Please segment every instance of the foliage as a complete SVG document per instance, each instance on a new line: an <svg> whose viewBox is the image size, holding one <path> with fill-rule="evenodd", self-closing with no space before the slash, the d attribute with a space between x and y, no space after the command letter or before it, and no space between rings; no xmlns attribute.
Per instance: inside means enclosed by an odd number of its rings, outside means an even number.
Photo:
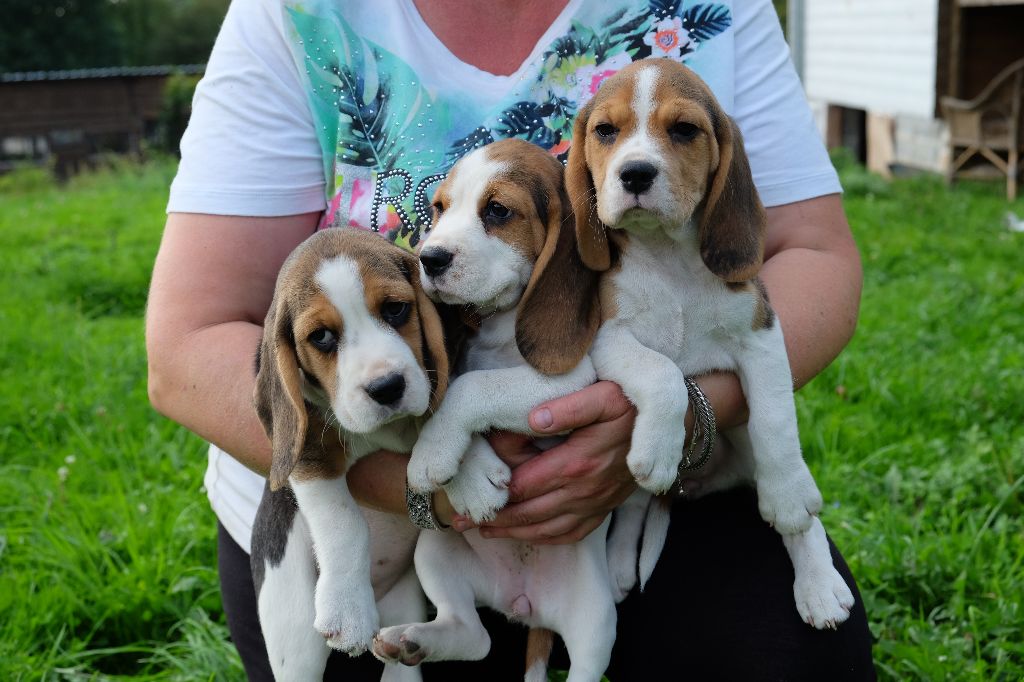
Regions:
<svg viewBox="0 0 1024 682"><path fill-rule="evenodd" d="M240 679L243 673L229 644L217 594L214 520L200 489L205 460L202 442L156 415L147 405L142 327L144 297L173 165L163 160L143 167L126 164L55 187L20 172L0 179L0 284L5 293L0 314L0 666L0 680L128 677L146 680ZM1024 275L1020 267L1024 236L1004 229L1002 186L965 183L950 193L933 177L878 183L885 190L848 194L846 207L864 259L865 285L858 334L841 357L797 395L805 454L828 502L822 518L856 574L876 639L875 656L882 680L1015 680L1024 678L1024 406ZM864 169L843 165L846 184Z"/></svg>
<svg viewBox="0 0 1024 682"><path fill-rule="evenodd" d="M230 0L4 0L4 21L0 23L0 72L69 69L96 67L199 63L206 61Z"/></svg>
<svg viewBox="0 0 1024 682"><path fill-rule="evenodd" d="M180 140L187 126L191 112L192 101L200 76L177 73L171 75L165 83L159 121L158 140L161 150L172 153L178 153Z"/></svg>

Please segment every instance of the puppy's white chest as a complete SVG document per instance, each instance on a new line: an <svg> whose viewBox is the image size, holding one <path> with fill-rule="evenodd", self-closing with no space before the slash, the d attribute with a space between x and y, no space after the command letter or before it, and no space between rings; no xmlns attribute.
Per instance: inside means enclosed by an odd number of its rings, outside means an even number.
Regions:
<svg viewBox="0 0 1024 682"><path fill-rule="evenodd" d="M715 369L733 369L735 365L730 348L749 332L754 302L752 298L732 292L704 266L694 246L668 239L632 240L624 251L619 271L612 275L616 321L626 325L641 344L670 358L687 375Z"/></svg>
<svg viewBox="0 0 1024 682"><path fill-rule="evenodd" d="M478 332L469 342L459 368L459 374L471 371L524 366L526 362L519 351L515 341L516 310L511 310L494 314L484 319Z"/></svg>

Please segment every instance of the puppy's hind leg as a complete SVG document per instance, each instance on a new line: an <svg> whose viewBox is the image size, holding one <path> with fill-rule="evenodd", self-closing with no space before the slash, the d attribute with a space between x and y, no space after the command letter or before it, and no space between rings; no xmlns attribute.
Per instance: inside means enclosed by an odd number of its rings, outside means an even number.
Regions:
<svg viewBox="0 0 1024 682"><path fill-rule="evenodd" d="M621 505L613 511L613 522L608 536L607 555L612 592L616 603L620 603L637 584L639 553L639 544L643 534L644 522L651 499L650 494L642 490L637 490Z"/></svg>
<svg viewBox="0 0 1024 682"><path fill-rule="evenodd" d="M798 612L805 622L818 629L834 629L848 618L854 602L853 594L833 564L824 528L819 519L814 516L810 529L802 533L782 536L794 568L794 594Z"/></svg>
<svg viewBox="0 0 1024 682"><path fill-rule="evenodd" d="M581 559L575 568L571 583L560 586L563 596L548 595L553 599L562 601L554 629L561 634L570 658L570 666L567 682L599 682L608 666L616 634L617 614L612 593L609 589L605 555L603 551L589 551L594 548L580 546ZM605 539L599 536L596 541L604 543Z"/></svg>
<svg viewBox="0 0 1024 682"><path fill-rule="evenodd" d="M377 658L387 663L393 662L414 665L424 662L447 660L481 660L490 651L490 637L480 620L475 607L477 596L491 597L485 590L489 586L478 558L464 539L459 534L425 530L420 536L415 555L416 570L427 596L437 607L437 617L429 623L417 622L383 628L374 639L373 652Z"/></svg>
<svg viewBox="0 0 1024 682"><path fill-rule="evenodd" d="M383 626L422 621L426 618L426 609L425 598L414 569L411 565L403 576L377 603L381 621ZM380 682L419 682L423 679L420 668L388 662L386 666Z"/></svg>

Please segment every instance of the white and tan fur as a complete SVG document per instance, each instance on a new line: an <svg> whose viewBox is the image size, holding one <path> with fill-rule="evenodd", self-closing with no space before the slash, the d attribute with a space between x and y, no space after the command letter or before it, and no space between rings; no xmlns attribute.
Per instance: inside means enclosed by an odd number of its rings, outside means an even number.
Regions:
<svg viewBox="0 0 1024 682"><path fill-rule="evenodd" d="M751 176L738 128L719 106L708 88L692 71L671 60L646 60L629 66L608 80L577 118L565 180L573 204L581 253L587 265L604 273L601 284L602 324L590 353L599 378L616 382L638 410L627 462L638 481L653 493L667 490L676 479L685 435L683 424L688 401L683 379L722 369L738 374L749 408L749 423L725 434L735 451L702 487L704 493L748 482L756 484L761 515L779 531L794 563L796 608L805 621L818 628L834 627L847 619L853 595L832 564L823 528L817 516L823 501L800 452L792 379L780 324L771 310L764 287L756 277L762 262L766 219Z"/></svg>
<svg viewBox="0 0 1024 682"><path fill-rule="evenodd" d="M409 485L426 491L444 487L455 508L479 521L489 519L506 501L509 472L480 434L493 427L528 433L527 413L540 402L584 388L597 378L586 353L598 326L597 274L582 266L575 244L561 166L543 150L520 140L503 140L462 158L435 194L435 223L421 247L425 291L441 301L472 306L483 318L478 334L470 340L444 402L425 427L410 459ZM486 656L491 642L474 609L481 603L531 627L527 680L544 680L551 629L563 637L571 660L570 681L599 680L607 665L615 633L616 613L605 554L608 521L578 544L539 546L513 540L484 540L475 529L462 534L425 532L417 545L415 563L423 588L438 610L435 621L383 628L374 645L375 655L387 661L475 660ZM493 484L483 497L462 479L465 470L489 470Z"/></svg>
<svg viewBox="0 0 1024 682"><path fill-rule="evenodd" d="M417 258L377 235L357 230L331 229L313 235L293 252L280 271L260 346L254 403L273 446L272 471L254 525L252 559L260 619L273 672L278 680L320 680L331 647L355 655L367 649L381 622L401 622L424 615L423 597L410 566L418 530L403 518L359 509L349 490L345 474L351 464L377 449L410 452L424 416L442 398L447 386L448 358L438 311L420 288ZM419 680L419 670L388 665L385 680Z"/></svg>

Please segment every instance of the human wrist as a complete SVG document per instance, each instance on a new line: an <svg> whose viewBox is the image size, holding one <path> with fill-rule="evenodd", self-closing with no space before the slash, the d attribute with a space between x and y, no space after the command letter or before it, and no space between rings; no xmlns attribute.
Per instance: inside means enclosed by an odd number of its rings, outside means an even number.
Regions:
<svg viewBox="0 0 1024 682"><path fill-rule="evenodd" d="M448 527L452 526L453 519L457 513L452 506L449 499L443 489L439 489L431 494L433 512L435 517L441 526Z"/></svg>

